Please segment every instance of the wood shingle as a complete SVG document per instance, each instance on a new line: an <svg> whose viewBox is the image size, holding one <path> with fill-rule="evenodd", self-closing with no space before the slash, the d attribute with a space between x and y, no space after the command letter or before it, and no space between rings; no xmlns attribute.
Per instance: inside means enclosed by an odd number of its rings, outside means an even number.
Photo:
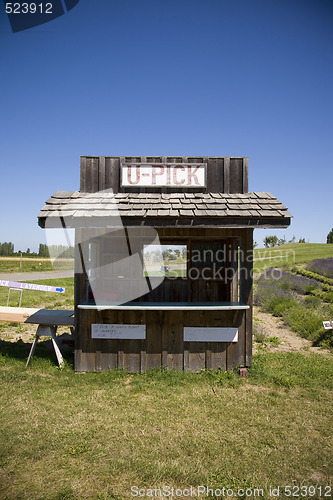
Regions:
<svg viewBox="0 0 333 500"><path fill-rule="evenodd" d="M44 227L49 223L54 227L60 227L60 217L64 218L67 224L77 227L75 221L89 217L90 220L108 218L108 224L120 217L133 220L136 225L135 219L140 217L144 224L156 223L156 217L167 218L177 218L180 225L198 223L197 218L201 218L214 226L224 227L231 223L247 227L251 226L284 227L289 225L291 215L285 206L271 194L263 192L255 193L235 193L231 194L221 193L121 193L104 192L86 193L57 191L45 204L38 215L40 225Z"/></svg>

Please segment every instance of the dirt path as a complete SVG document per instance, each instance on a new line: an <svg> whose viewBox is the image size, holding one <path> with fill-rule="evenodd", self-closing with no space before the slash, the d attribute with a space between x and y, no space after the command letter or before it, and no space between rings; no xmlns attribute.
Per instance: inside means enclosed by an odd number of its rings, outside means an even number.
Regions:
<svg viewBox="0 0 333 500"><path fill-rule="evenodd" d="M254 307L254 329L257 325L261 331L262 330L266 337L278 337L280 344L275 346L275 345L268 343L259 344L254 341L254 353L258 351L258 346L261 345L270 352L309 352L318 353L327 356L332 356L329 350L324 349L312 346L312 342L303 338L284 326L282 319L275 317L268 313L262 312L258 307Z"/></svg>
<svg viewBox="0 0 333 500"><path fill-rule="evenodd" d="M9 281L30 281L28 280L35 281L40 280L69 278L74 277L74 270L67 270L59 271L53 270L55 271L18 272L10 273L6 272L0 273L0 280Z"/></svg>

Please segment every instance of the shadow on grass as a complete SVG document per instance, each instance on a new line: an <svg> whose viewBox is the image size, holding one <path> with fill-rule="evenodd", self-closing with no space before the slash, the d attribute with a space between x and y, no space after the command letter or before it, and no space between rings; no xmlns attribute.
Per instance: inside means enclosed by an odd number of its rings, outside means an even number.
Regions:
<svg viewBox="0 0 333 500"><path fill-rule="evenodd" d="M26 363L32 344L24 342L20 339L19 341L13 342L2 340L0 346L1 354L9 360L10 359ZM51 338L50 339L38 341L32 358L30 364L34 359L47 360L58 366L58 364ZM63 336L58 336L57 339L60 350L64 360L68 366L74 370L74 355L73 348L66 345L62 345L61 338Z"/></svg>
<svg viewBox="0 0 333 500"><path fill-rule="evenodd" d="M333 351L333 339L332 330L323 330L313 342L313 345L317 347L322 347L331 350L332 353Z"/></svg>

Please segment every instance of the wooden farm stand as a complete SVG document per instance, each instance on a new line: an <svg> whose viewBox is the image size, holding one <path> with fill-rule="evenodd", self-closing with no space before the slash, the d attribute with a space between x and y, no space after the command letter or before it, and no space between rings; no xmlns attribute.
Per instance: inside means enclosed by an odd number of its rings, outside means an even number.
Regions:
<svg viewBox="0 0 333 500"><path fill-rule="evenodd" d="M252 359L252 261L254 228L286 228L290 223L290 215L285 206L269 193L248 193L248 158L211 157L82 157L80 191L70 192L57 191L46 203L39 215L39 226L44 227L74 227L76 232L75 311L75 368L77 372L106 370L118 367L133 372L159 367L196 372L202 369L227 370L250 367ZM161 245L185 245L188 253L186 275L171 279L167 274L159 286L154 286L154 278L150 278L149 291L129 301L101 304L103 296L118 298L125 279L121 270L121 259L127 257L129 248L124 249L124 255L113 254L113 243L124 227L127 235L132 235L130 252L142 255L146 232L151 227L157 231ZM100 268L111 259L118 260L120 275L104 285L97 305L89 284L90 276L82 261L82 251L91 244L95 230L98 235L106 226L114 232L105 230L105 236L99 238L89 259ZM195 263L193 259L194 252L215 254L223 250L222 272L216 275L212 270L218 264L210 257L208 262ZM123 338L93 338L92 332L103 325L107 331L120 325L132 325L123 329ZM142 279L142 270L131 269L131 287Z"/></svg>

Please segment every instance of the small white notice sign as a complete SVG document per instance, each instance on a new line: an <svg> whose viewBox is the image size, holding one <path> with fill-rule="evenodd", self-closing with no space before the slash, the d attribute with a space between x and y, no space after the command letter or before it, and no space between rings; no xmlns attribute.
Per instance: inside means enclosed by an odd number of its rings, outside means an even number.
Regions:
<svg viewBox="0 0 333 500"><path fill-rule="evenodd" d="M92 324L92 338L97 339L135 339L144 340L146 337L146 325L126 324Z"/></svg>
<svg viewBox="0 0 333 500"><path fill-rule="evenodd" d="M229 328L225 327L184 327L184 341L188 342L192 341L209 342L238 342L238 328L232 327Z"/></svg>
<svg viewBox="0 0 333 500"><path fill-rule="evenodd" d="M323 321L323 325L325 329L333 329L333 321Z"/></svg>

